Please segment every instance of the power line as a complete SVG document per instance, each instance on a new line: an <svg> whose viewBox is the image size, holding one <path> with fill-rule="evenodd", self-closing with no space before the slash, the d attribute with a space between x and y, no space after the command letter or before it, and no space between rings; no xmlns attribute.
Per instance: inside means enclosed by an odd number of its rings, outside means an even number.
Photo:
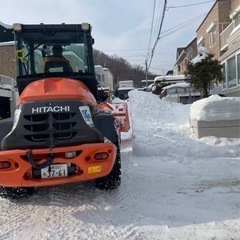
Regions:
<svg viewBox="0 0 240 240"><path fill-rule="evenodd" d="M150 48L152 39L153 25L155 13L156 0L154 0L153 10L152 17L151 25L150 36L148 50L148 56L149 54Z"/></svg>
<svg viewBox="0 0 240 240"><path fill-rule="evenodd" d="M185 5L171 6L167 7L167 10L171 8L177 8L188 7L192 6L199 5L211 2L215 2L215 0L209 0L211 1L207 1L198 3Z"/></svg>
<svg viewBox="0 0 240 240"><path fill-rule="evenodd" d="M162 34L166 34L162 36L160 37L162 38L181 29L181 28L186 26L198 20L204 16L205 16L207 12L190 19L187 21L173 27L164 31L162 31ZM147 49L120 49L122 50L118 49L104 49L100 51L109 52L133 52L137 51L138 52L142 52L140 51L146 52L146 50L150 51Z"/></svg>
<svg viewBox="0 0 240 240"><path fill-rule="evenodd" d="M203 13L193 18L181 23L180 24L168 29L164 31L162 31L162 35L164 33L170 32L175 29L179 29L177 28L187 25L185 24L189 24L199 19L200 18L204 17L207 13L206 11L205 13Z"/></svg>
<svg viewBox="0 0 240 240"><path fill-rule="evenodd" d="M181 28L193 23L194 22L198 20L203 17L207 14L207 12L180 24L167 30L161 32L161 37L160 35L158 40L157 38L157 41L177 31L181 30ZM146 52L148 50L149 52L149 49L124 49L120 50L106 50L104 51L111 52L111 51L118 52L127 52L142 51ZM133 62L140 62L146 66L147 59L145 57L145 62L142 61L144 60L137 60L138 56L128 56L127 55L126 60ZM136 59L129 59L132 57L136 57ZM220 1L230 1L228 0L217 0ZM216 11L216 9L213 9L213 11ZM150 64L149 66L148 68L150 68ZM167 61L162 61L165 62ZM145 69L148 70L147 68ZM160 7L160 4L159 5ZM152 70L152 67L151 68Z"/></svg>
<svg viewBox="0 0 240 240"><path fill-rule="evenodd" d="M163 11L162 12L162 16L159 29L158 35L153 47L151 53L149 63L148 65L147 62L148 61L146 58L146 72L147 72L151 64L155 49L158 42L159 41L162 28L163 22L165 15L167 4L167 0L165 0L164 3Z"/></svg>
<svg viewBox="0 0 240 240"><path fill-rule="evenodd" d="M174 27L170 29L163 32L162 31L162 35L164 32L165 34L161 36L161 38L165 37L177 31L182 29L182 28L187 26L200 19L206 15L206 13L202 14L188 21Z"/></svg>

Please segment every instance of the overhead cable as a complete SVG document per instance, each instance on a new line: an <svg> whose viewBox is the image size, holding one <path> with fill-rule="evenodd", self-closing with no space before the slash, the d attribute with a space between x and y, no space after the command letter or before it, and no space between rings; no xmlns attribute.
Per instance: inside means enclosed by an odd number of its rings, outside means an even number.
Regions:
<svg viewBox="0 0 240 240"><path fill-rule="evenodd" d="M148 50L148 56L149 54L150 49L152 38L153 27L155 12L156 4L156 0L154 0L153 8L152 17L151 25L150 36Z"/></svg>
<svg viewBox="0 0 240 240"><path fill-rule="evenodd" d="M154 53L156 46L160 38L162 28L163 22L164 19L167 6L167 0L165 0L164 3L163 11L162 12L162 16L159 29L158 33L157 38L152 49L149 62L148 65L146 64L147 65L146 68L148 69L146 69L147 71L150 67ZM146 58L146 62L148 61Z"/></svg>
<svg viewBox="0 0 240 240"><path fill-rule="evenodd" d="M191 4L185 5L171 6L167 7L167 10L171 8L177 8L188 7L192 6L199 5L212 2L215 2L215 0L211 0L209 1L202 2Z"/></svg>

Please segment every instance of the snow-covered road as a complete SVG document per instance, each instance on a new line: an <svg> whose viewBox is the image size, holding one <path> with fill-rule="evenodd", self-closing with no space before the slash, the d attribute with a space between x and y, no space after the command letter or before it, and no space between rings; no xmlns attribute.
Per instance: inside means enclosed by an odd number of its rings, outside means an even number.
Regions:
<svg viewBox="0 0 240 240"><path fill-rule="evenodd" d="M132 131L122 135L122 147L121 151L122 163L122 186L118 189L107 193L96 189L91 182L39 189L36 194L29 198L18 201L11 201L0 197L0 239L23 240L77 239L84 240L185 240L240 240L240 167L240 139L222 139L211 137L198 140L192 134L188 122L190 105L184 105L162 101L157 96L142 92L133 91L130 95L130 107L132 122Z"/></svg>

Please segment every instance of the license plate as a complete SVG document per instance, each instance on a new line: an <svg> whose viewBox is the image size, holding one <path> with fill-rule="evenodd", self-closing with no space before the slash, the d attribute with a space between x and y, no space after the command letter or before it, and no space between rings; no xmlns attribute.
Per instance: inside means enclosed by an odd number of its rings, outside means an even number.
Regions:
<svg viewBox="0 0 240 240"><path fill-rule="evenodd" d="M57 164L55 165L50 165L50 167L48 167L41 169L41 178L52 178L63 177L68 176L68 165L66 164Z"/></svg>

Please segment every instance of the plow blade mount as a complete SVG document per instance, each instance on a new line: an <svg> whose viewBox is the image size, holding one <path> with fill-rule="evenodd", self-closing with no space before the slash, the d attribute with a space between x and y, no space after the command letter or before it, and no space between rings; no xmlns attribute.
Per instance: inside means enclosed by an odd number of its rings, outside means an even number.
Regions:
<svg viewBox="0 0 240 240"><path fill-rule="evenodd" d="M128 104L124 102L125 103L113 103L103 102L105 103L101 103L99 106L102 111L109 111L112 113L113 117L117 118L119 120L120 130L122 132L128 132L130 128L130 121L128 111Z"/></svg>

